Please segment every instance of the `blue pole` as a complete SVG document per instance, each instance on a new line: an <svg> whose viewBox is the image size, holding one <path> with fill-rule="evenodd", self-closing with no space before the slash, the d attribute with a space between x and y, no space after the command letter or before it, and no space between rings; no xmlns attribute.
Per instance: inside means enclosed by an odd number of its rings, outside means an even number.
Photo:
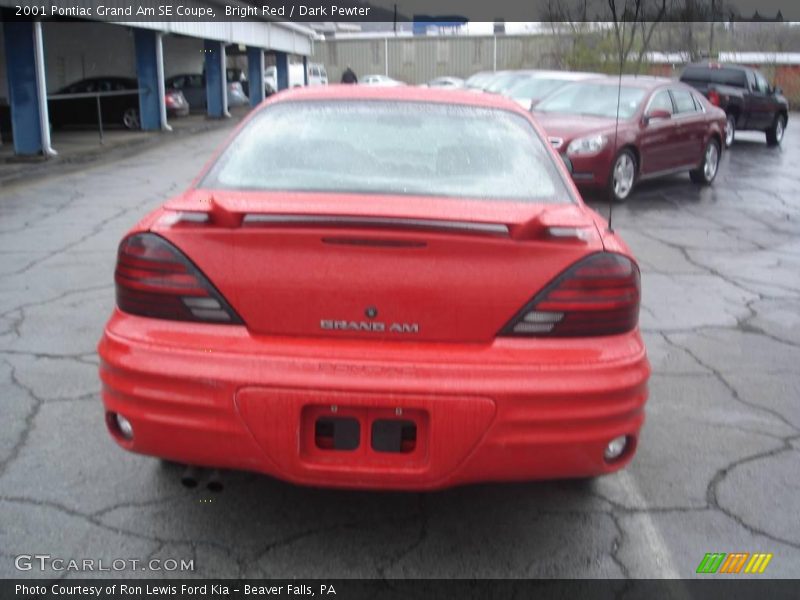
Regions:
<svg viewBox="0 0 800 600"><path fill-rule="evenodd" d="M11 119L15 153L19 155L40 155L44 153L43 134L43 123L47 124L46 103L40 98L40 94L46 94L46 90L40 88L38 78L34 22L20 22L4 21L3 26ZM44 107L45 115L41 114Z"/></svg>
<svg viewBox="0 0 800 600"><path fill-rule="evenodd" d="M289 87L289 72L288 53L277 51L275 54L276 58L277 76L277 81L278 91L286 89Z"/></svg>
<svg viewBox="0 0 800 600"><path fill-rule="evenodd" d="M249 97L251 106L255 107L263 101L265 85L264 80L264 51L260 48L247 46L247 53L248 69Z"/></svg>
<svg viewBox="0 0 800 600"><path fill-rule="evenodd" d="M214 118L222 118L228 116L227 107L227 85L225 67L225 49L223 43L209 40L205 40L204 44L207 111L208 116Z"/></svg>
<svg viewBox="0 0 800 600"><path fill-rule="evenodd" d="M159 51L157 32L144 29L134 29L135 54L139 93L139 106L141 130L160 130L162 126L162 106L166 100L160 92L163 84L160 80L162 70L159 65L161 57Z"/></svg>

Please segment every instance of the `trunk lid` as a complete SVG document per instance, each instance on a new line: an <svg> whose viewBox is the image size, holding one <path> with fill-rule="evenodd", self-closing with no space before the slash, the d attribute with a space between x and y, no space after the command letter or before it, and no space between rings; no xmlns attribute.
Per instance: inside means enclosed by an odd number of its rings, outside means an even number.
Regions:
<svg viewBox="0 0 800 600"><path fill-rule="evenodd" d="M302 193L192 191L166 205L164 214L151 228L182 250L207 276L255 334L389 340L489 343L534 294L580 257L603 249L600 236L588 210L577 204L549 205L407 197L398 198Z"/></svg>

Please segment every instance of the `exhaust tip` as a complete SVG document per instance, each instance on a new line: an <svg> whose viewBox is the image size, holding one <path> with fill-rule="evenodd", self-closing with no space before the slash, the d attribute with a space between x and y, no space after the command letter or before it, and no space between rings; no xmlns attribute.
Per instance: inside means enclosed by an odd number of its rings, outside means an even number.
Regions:
<svg viewBox="0 0 800 600"><path fill-rule="evenodd" d="M192 466L188 466L182 475L180 480L183 486L190 489L197 487L198 483L198 470Z"/></svg>
<svg viewBox="0 0 800 600"><path fill-rule="evenodd" d="M216 493L223 492L224 486L221 480L220 473L218 470L213 470L209 476L206 486L209 491Z"/></svg>

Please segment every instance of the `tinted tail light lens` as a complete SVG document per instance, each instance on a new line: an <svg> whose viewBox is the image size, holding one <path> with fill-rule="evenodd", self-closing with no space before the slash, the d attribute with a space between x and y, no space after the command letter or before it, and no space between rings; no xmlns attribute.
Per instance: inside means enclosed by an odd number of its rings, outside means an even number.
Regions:
<svg viewBox="0 0 800 600"><path fill-rule="evenodd" d="M640 273L635 263L623 255L605 252L592 255L576 263L559 276L532 300L502 331L500 335L529 337L533 336L568 337L603 336L623 333L634 329L638 322L640 295Z"/></svg>
<svg viewBox="0 0 800 600"><path fill-rule="evenodd" d="M718 92L714 91L710 91L708 94L708 101L715 106L720 106L720 95Z"/></svg>
<svg viewBox="0 0 800 600"><path fill-rule="evenodd" d="M160 319L236 324L242 324L241 320L221 295L189 259L166 240L155 234L145 233L130 236L123 240L119 247L115 278L117 307L126 313Z"/></svg>

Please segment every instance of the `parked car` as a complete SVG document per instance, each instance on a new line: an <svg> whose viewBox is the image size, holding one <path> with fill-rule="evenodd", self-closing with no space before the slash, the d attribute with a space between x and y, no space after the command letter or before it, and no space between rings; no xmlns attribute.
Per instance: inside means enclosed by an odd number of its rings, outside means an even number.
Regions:
<svg viewBox="0 0 800 600"><path fill-rule="evenodd" d="M103 125L121 125L128 129L140 129L138 81L133 78L110 76L108 77L94 77L74 82L58 90L55 94L91 94L107 92L130 92L119 95L100 97L100 103ZM48 100L48 110L51 126L57 128L67 125L96 125L98 120L97 96L85 96L83 97Z"/></svg>
<svg viewBox="0 0 800 600"><path fill-rule="evenodd" d="M527 71L506 71L500 72L486 84L483 91L498 94L502 94L519 82L529 76L533 71L525 70Z"/></svg>
<svg viewBox="0 0 800 600"><path fill-rule="evenodd" d="M206 82L204 74L179 74L166 79L165 83L166 89L172 89L181 91L184 95L192 110L205 111L207 108L207 101ZM227 81L227 98L229 107L245 106L249 103L249 99L245 93L240 80Z"/></svg>
<svg viewBox="0 0 800 600"><path fill-rule="evenodd" d="M371 75L367 75L362 78L359 78L359 84L370 86L389 87L404 86L404 83L391 78L385 75L375 74Z"/></svg>
<svg viewBox="0 0 800 600"><path fill-rule="evenodd" d="M465 79L464 87L470 90L478 91L482 91L484 87L496 74L494 71L483 71L472 75L466 81Z"/></svg>
<svg viewBox="0 0 800 600"><path fill-rule="evenodd" d="M635 452L647 394L649 367L638 325L641 275L629 249L581 199L565 168L530 115L505 97L412 87L322 86L287 91L255 110L191 187L140 221L119 244L115 276L117 304L99 344L101 391L109 433L123 449L189 465L253 470L304 485L370 489L436 489L472 482L596 476L624 468Z"/></svg>
<svg viewBox="0 0 800 600"><path fill-rule="evenodd" d="M600 77L600 74L595 73L560 71L549 71L544 70L531 72L514 82L501 93L517 102L524 108L529 109L543 98L571 82Z"/></svg>
<svg viewBox="0 0 800 600"><path fill-rule="evenodd" d="M534 117L542 124L553 146L571 161L574 181L582 188L604 189L612 200L620 202L628 199L637 181L688 170L692 181L704 185L710 185L716 176L722 151L726 119L724 111L714 106L696 90L684 84L663 78L625 76L581 81L566 85L534 106Z"/></svg>
<svg viewBox="0 0 800 600"><path fill-rule="evenodd" d="M319 63L308 63L307 69L308 71L308 86L312 86L329 85L328 76L324 65Z"/></svg>
<svg viewBox="0 0 800 600"><path fill-rule="evenodd" d="M435 78L422 85L422 87L443 88L455 89L464 87L464 80L456 77L443 76Z"/></svg>
<svg viewBox="0 0 800 600"><path fill-rule="evenodd" d="M168 116L177 117L187 116L190 111L190 106L181 90L167 89L165 93L165 104Z"/></svg>
<svg viewBox="0 0 800 600"><path fill-rule="evenodd" d="M711 103L723 109L727 116L725 135L725 144L728 148L734 141L736 130L757 130L764 131L768 145L779 145L783 138L788 119L789 105L780 88L772 86L759 70L738 65L722 64L715 62L705 62L688 65L679 77L681 81L695 88L705 95Z"/></svg>

